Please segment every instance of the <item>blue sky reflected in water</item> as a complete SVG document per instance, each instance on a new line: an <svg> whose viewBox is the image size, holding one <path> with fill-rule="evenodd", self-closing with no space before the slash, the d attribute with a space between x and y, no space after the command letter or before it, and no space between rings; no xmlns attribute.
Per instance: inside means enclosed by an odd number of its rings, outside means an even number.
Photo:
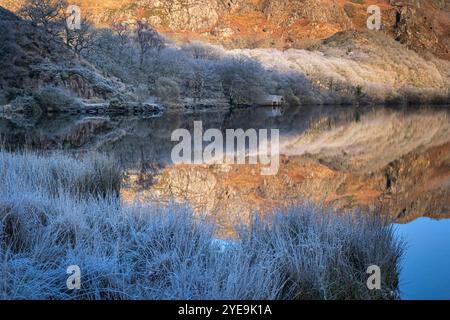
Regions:
<svg viewBox="0 0 450 320"><path fill-rule="evenodd" d="M400 278L400 287L402 299L450 299L450 219L442 220L435 220L427 218L421 218L404 225L396 225L398 234L407 242L407 249L402 264L402 270Z"/></svg>

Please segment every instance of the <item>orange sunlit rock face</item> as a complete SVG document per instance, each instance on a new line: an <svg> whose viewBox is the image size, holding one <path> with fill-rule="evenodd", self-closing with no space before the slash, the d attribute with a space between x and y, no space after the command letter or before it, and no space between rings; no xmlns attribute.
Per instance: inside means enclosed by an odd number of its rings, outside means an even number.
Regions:
<svg viewBox="0 0 450 320"><path fill-rule="evenodd" d="M449 4L441 1L401 1L373 0L361 1L329 0L278 1L244 0L231 1L226 4L218 0L160 1L135 1L131 0L113 1L71 0L71 4L81 5L82 10L91 13L97 26L109 26L118 21L132 21L136 19L146 19L158 30L179 41L189 41L197 39L224 44L229 47L259 47L300 48L309 46L312 41L326 38L340 31L365 29L368 16L367 9L369 5L376 5L380 7L382 15L382 30L414 50L430 50L440 57L450 59L450 9ZM23 1L0 0L0 5L17 11Z"/></svg>

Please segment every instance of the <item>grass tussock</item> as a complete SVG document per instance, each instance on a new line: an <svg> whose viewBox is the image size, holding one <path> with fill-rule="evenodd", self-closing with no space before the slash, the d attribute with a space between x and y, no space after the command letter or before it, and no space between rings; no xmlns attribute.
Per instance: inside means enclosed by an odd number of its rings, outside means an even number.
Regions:
<svg viewBox="0 0 450 320"><path fill-rule="evenodd" d="M403 247L395 239L391 228L376 217L342 215L334 215L309 205L293 208L288 212L257 220L249 227L242 227L237 239L226 241L216 240L213 226L183 207L160 208L141 206L124 207L116 196L119 176L111 161L103 158L89 158L78 160L61 155L42 156L33 154L12 154L0 151L0 292L0 299L372 299L397 297L398 263ZM382 290L369 291L366 286L367 277L366 268L373 264L380 266L382 273ZM81 269L81 289L71 291L66 288L66 267L77 264Z"/></svg>
<svg viewBox="0 0 450 320"><path fill-rule="evenodd" d="M0 179L2 179L2 188L14 187L14 189L23 194L25 191L47 193L51 195L70 194L79 198L90 196L100 196L105 197L110 194L118 194L120 190L120 186L122 178L119 166L115 164L113 160L104 155L94 154L79 160L62 154L54 154L48 157L41 155L27 153L21 154L13 154L4 152L0 152Z"/></svg>

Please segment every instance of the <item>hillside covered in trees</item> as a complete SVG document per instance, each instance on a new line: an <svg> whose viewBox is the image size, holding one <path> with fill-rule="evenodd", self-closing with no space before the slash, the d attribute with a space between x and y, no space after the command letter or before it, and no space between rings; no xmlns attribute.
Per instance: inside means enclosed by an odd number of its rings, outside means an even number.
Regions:
<svg viewBox="0 0 450 320"><path fill-rule="evenodd" d="M140 20L127 24L117 21L106 28L95 24L95 12L84 13L80 30L69 30L66 25L65 1L44 0L28 2L16 10L17 15L3 8L0 12L3 30L1 44L3 73L0 80L1 89L0 102L7 111L48 111L48 100L59 101L60 105L50 106L50 112L70 106L70 110L88 107L95 104L114 109L141 108L144 103L157 104L177 109L199 105L208 106L256 105L266 93L283 95L289 105L330 104L391 104L444 103L448 101L450 77L450 62L439 58L431 53L415 52L383 31L342 31L311 44L305 49L230 49L197 41L181 44L159 33L148 20ZM37 3L46 4L38 8Z"/></svg>

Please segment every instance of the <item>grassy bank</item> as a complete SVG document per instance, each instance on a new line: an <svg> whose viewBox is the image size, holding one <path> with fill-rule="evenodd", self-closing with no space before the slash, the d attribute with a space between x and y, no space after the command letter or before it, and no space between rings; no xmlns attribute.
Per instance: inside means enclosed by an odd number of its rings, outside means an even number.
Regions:
<svg viewBox="0 0 450 320"><path fill-rule="evenodd" d="M15 154L0 151L0 287L0 299L257 299L385 299L397 297L398 265L403 246L395 240L391 227L385 225L379 218L366 216L334 215L312 206L302 206L274 216L255 220L252 227L241 227L238 239L223 243L215 240L214 227L185 208L174 206L162 209L149 206L123 206L116 195L120 187L121 173L110 159L99 156L89 156L80 160L59 154L45 156L27 153ZM66 268L71 265L79 265L81 269L81 290L69 291L66 286ZM381 290L369 291L366 286L368 266L376 264L381 268L382 283Z"/></svg>

